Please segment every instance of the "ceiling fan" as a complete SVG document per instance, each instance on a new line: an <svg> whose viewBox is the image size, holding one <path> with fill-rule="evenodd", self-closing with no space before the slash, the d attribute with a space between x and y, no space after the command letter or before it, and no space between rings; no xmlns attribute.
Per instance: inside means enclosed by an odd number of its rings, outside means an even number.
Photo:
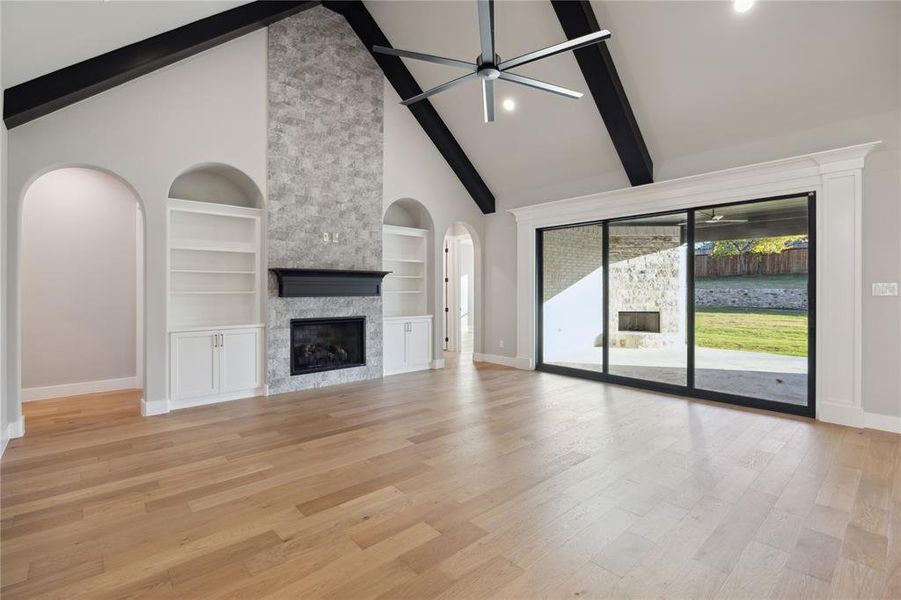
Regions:
<svg viewBox="0 0 901 600"><path fill-rule="evenodd" d="M502 61L496 52L495 39L494 0L477 0L481 53L475 63L438 56L376 45L372 48L373 52L435 63L463 69L467 74L442 84L402 101L402 105L409 105L469 81L481 80L482 86L484 119L486 123L494 121L494 82L499 79L575 99L582 98L582 93L538 80L509 72L509 70L547 57L599 43L610 37L610 31L602 30L542 49L527 53L512 59Z"/></svg>
<svg viewBox="0 0 901 600"><path fill-rule="evenodd" d="M709 218L703 222L709 224L715 224L738 223L747 223L749 219L730 219L724 218L724 215L717 215L714 208L712 209Z"/></svg>
<svg viewBox="0 0 901 600"><path fill-rule="evenodd" d="M726 218L721 214L717 215L715 209L711 209L710 212L709 217L702 222L708 225L714 225L734 223L747 223L749 219L730 219ZM686 225L688 221L683 221L678 224L681 225ZM699 215L703 216L700 210Z"/></svg>

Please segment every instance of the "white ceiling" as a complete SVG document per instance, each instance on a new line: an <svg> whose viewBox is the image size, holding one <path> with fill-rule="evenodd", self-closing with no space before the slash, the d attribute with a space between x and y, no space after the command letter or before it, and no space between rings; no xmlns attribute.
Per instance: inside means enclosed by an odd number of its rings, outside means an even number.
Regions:
<svg viewBox="0 0 901 600"><path fill-rule="evenodd" d="M4 89L64 67L234 7L248 1L207 1L89 0L67 1L2 0L3 22L2 74Z"/></svg>
<svg viewBox="0 0 901 600"><path fill-rule="evenodd" d="M734 13L730 2L596 2L591 2L600 25L613 33L608 44L653 160L657 161L745 143L898 107L898 2L760 2L747 14ZM560 188L562 183L582 180L601 181L608 188L629 185L590 94L577 102L500 81L498 98L515 97L518 107L514 113L499 111L496 123L482 124L478 82L433 97L433 103L495 194L516 201L515 196L536 196L536 190ZM395 47L468 59L479 53L475 2L380 1L365 3ZM497 47L502 57L510 57L566 39L549 2L497 2L496 9ZM570 52L521 68L522 74L588 92L574 57ZM424 90L458 74L451 68L404 59Z"/></svg>
<svg viewBox="0 0 901 600"><path fill-rule="evenodd" d="M846 2L759 2L748 14L735 14L729 2L592 2L599 23L614 34L608 44L653 159L658 165L670 159L735 146L898 108L899 2ZM550 199L569 182L591 182L590 190L627 186L628 182L590 94L576 101L498 81L498 101L512 96L518 105L512 114L499 109L496 123L482 123L480 86L474 82L434 97L432 102L496 196L512 199L541 196ZM156 2L123 0L80 2L27 2L3 0L3 71L5 87L226 9L243 2ZM366 5L395 47L473 60L479 52L476 9L473 1L369 1ZM564 34L548 1L496 2L498 53L507 58L564 40ZM517 69L524 74L585 92L587 87L571 52ZM425 90L461 73L453 68L404 60Z"/></svg>

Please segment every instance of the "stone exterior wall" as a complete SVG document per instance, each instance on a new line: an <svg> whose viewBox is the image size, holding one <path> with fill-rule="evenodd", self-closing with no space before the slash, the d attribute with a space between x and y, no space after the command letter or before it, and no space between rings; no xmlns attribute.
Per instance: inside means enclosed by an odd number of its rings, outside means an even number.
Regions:
<svg viewBox="0 0 901 600"><path fill-rule="evenodd" d="M343 17L321 6L269 26L268 253L269 267L327 268L373 270L381 269L382 227L383 74ZM278 298L274 276L270 275L267 350L269 393L278 393L382 376L382 298ZM367 363L364 367L290 376L290 319L295 318L365 315ZM337 243L323 241L324 232L337 237Z"/></svg>
<svg viewBox="0 0 901 600"><path fill-rule="evenodd" d="M680 230L678 226L644 226L610 225L609 232L609 329L611 337L611 346L630 347L657 347L684 342L685 313L684 296L684 249L681 245ZM660 311L660 333L619 332L618 327L618 311Z"/></svg>
<svg viewBox="0 0 901 600"><path fill-rule="evenodd" d="M780 288L748 289L728 288L714 288L712 289L696 289L695 296L695 304L697 308L732 307L792 310L808 310L808 297L806 289Z"/></svg>
<svg viewBox="0 0 901 600"><path fill-rule="evenodd" d="M602 266L602 241L603 231L601 225L589 225L551 230L543 233L543 300L547 301Z"/></svg>

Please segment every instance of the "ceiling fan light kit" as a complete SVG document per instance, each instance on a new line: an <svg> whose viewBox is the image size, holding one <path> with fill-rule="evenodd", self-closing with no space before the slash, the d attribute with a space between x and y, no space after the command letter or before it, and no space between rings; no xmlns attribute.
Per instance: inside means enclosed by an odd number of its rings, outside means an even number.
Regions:
<svg viewBox="0 0 901 600"><path fill-rule="evenodd" d="M509 70L561 53L600 43L609 38L611 34L605 29L504 61L497 55L495 42L494 0L477 0L481 53L475 62L470 62L417 52L376 45L372 48L373 52L449 66L465 70L466 74L402 101L402 105L409 105L464 83L477 80L482 81L483 115L486 123L494 121L495 109L494 83L498 79L574 99L582 98L583 93L510 72Z"/></svg>

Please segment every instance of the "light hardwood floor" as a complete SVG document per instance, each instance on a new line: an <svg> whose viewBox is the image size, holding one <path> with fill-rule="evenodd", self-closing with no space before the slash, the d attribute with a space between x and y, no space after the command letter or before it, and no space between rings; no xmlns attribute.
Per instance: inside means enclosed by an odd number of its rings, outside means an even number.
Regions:
<svg viewBox="0 0 901 600"><path fill-rule="evenodd" d="M901 436L832 426L807 420L670 397L554 375L464 364L450 368L301 393L229 403L141 419L133 394L111 394L26 404L27 437L12 442L2 461L2 597L13 598L460 598L901 598Z"/></svg>

